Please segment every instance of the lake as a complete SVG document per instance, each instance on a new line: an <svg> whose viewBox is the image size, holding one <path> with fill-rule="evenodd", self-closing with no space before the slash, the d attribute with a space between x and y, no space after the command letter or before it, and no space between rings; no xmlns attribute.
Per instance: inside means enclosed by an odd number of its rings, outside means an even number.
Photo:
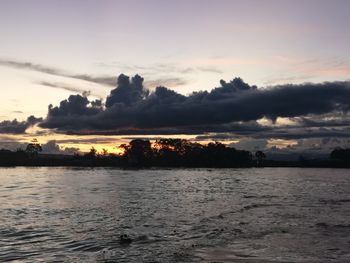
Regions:
<svg viewBox="0 0 350 263"><path fill-rule="evenodd" d="M245 169L212 169L126 170L97 168L0 168L0 261L33 262L243 262L350 262L350 170L342 169L258 168ZM133 242L120 242L120 237L125 233Z"/></svg>

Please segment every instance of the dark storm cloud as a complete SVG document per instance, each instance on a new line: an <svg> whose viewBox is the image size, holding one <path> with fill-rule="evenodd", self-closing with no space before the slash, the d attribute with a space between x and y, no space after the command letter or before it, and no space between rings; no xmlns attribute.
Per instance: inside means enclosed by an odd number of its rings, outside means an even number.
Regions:
<svg viewBox="0 0 350 263"><path fill-rule="evenodd" d="M136 104L140 101L147 97L149 93L143 86L143 78L138 75L136 75L130 80L128 76L122 74L118 78L117 84L118 88L112 90L110 94L106 100L106 106L107 108L111 107L116 104L122 104L126 106L130 106Z"/></svg>
<svg viewBox="0 0 350 263"><path fill-rule="evenodd" d="M68 99L61 101L59 107L54 107L51 105L49 105L49 112L50 116L54 118L57 117L64 117L68 115L75 116L93 116L102 111L102 104L101 100L89 101L87 97L83 95L70 95ZM87 106L90 105L89 107Z"/></svg>
<svg viewBox="0 0 350 263"><path fill-rule="evenodd" d="M85 97L78 95L71 96L57 107L50 106L47 118L41 123L41 127L56 129L61 132L76 134L147 134L177 134L181 133L190 134L198 134L208 132L215 132L234 131L241 127L235 127L233 123L254 121L264 117L268 118L274 121L279 117L294 117L305 116L310 114L317 115L333 112L347 112L350 108L350 82L328 82L317 84L283 85L272 87L268 89L259 89L255 86L251 86L244 82L240 78L236 78L229 82L221 81L221 86L210 91L196 92L187 97L164 87L158 87L150 95L143 85L143 78L137 75L130 79L124 75L119 75L117 88L112 90L106 100L105 107L97 107ZM261 127L255 126L256 129Z"/></svg>
<svg viewBox="0 0 350 263"><path fill-rule="evenodd" d="M0 133L3 134L24 134L27 128L28 128L42 121L42 118L37 118L33 116L29 116L26 121L18 121L15 119L11 121L12 120L7 120L0 122Z"/></svg>

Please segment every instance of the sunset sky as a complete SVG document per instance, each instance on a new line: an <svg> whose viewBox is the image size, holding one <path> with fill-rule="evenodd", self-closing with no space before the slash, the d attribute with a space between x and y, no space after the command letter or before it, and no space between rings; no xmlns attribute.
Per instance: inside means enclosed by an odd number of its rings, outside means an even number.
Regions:
<svg viewBox="0 0 350 263"><path fill-rule="evenodd" d="M1 91L0 116L0 148L16 149L36 137L47 152L73 152L77 148L84 152L92 146L116 151L115 146L133 137L154 138L161 136L181 137L201 141L220 140L238 148L257 150L329 152L333 147L350 147L350 120L348 112L350 108L350 1L344 0L210 0L131 0L127 1L109 0L63 0L57 1L35 0L1 0L0 5L0 87ZM117 86L119 74L126 74L119 77L119 87L111 93Z"/></svg>

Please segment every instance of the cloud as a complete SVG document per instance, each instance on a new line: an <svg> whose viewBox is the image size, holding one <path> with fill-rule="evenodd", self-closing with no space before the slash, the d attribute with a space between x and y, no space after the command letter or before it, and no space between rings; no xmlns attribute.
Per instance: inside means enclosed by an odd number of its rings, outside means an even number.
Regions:
<svg viewBox="0 0 350 263"><path fill-rule="evenodd" d="M196 69L199 71L211 73L221 74L225 73L223 71L215 67L197 67Z"/></svg>
<svg viewBox="0 0 350 263"><path fill-rule="evenodd" d="M75 147L60 147L55 140L51 140L46 143L41 145L42 147L42 152L48 154L65 154L72 155L80 152L80 149Z"/></svg>
<svg viewBox="0 0 350 263"><path fill-rule="evenodd" d="M342 114L341 112L333 114L337 117L335 120L333 115L329 116L325 115L324 116L320 116L322 118L318 119L317 117L319 116L308 117L302 117L298 119L299 124L305 127L343 127L350 126L350 118L346 114ZM342 118L340 120L339 117L340 117Z"/></svg>
<svg viewBox="0 0 350 263"><path fill-rule="evenodd" d="M238 141L240 142L234 143L232 143L229 145L237 149L252 151L265 150L267 146L268 143L266 139L260 139L247 138L243 139Z"/></svg>
<svg viewBox="0 0 350 263"><path fill-rule="evenodd" d="M44 73L52 75L58 75L62 76L63 73L62 73L58 70L54 68L50 67L43 66L38 64L34 64L29 62L23 62L12 60L10 60L0 59L0 65L10 67L22 69L27 69Z"/></svg>
<svg viewBox="0 0 350 263"><path fill-rule="evenodd" d="M230 132L227 130L222 132L210 133L195 136L195 139L200 141L207 140L217 140L224 141L235 140L248 137L250 138L257 139L271 138L276 139L285 139L287 140L321 138L350 138L350 126L341 127L332 127L332 122L329 127L319 127L318 128L316 124L315 127L309 126L283 126L279 127L273 126L266 126L256 125L256 128L251 127L251 125L239 124L235 125L237 128Z"/></svg>
<svg viewBox="0 0 350 263"><path fill-rule="evenodd" d="M189 82L186 80L182 78L174 77L169 77L167 78L163 77L165 78L161 78L145 81L145 85L146 87L155 88L159 86L165 86L174 88L180 86L187 85Z"/></svg>
<svg viewBox="0 0 350 263"><path fill-rule="evenodd" d="M50 106L47 117L40 125L45 128L55 129L60 132L71 134L176 134L202 134L208 132L233 132L237 129L244 132L239 124L253 122L264 117L275 121L279 117L302 117L312 115L318 115L335 112L347 112L350 108L350 82L328 82L315 84L309 83L297 85L280 85L264 89L249 85L238 77L228 82L220 81L220 86L210 91L195 92L187 97L165 87L158 87L150 94L143 85L143 78L137 75L131 79L123 74L118 77L118 87L113 89L106 100L105 105L96 106L94 102L80 95L73 95L56 107ZM244 128L257 129L266 129L255 124ZM288 136L281 132L279 136Z"/></svg>
<svg viewBox="0 0 350 263"><path fill-rule="evenodd" d="M86 93L90 93L90 91L84 90L80 88L66 85L66 84L54 82L40 81L36 83L37 84L50 87L53 88L61 89L66 90L71 92Z"/></svg>
<svg viewBox="0 0 350 263"><path fill-rule="evenodd" d="M72 74L68 73L56 68L33 63L29 62L23 62L19 61L11 60L0 59L0 65L14 68L30 70L56 76L65 77L89 82L106 86L113 87L116 85L117 79L115 76L110 76L106 75L102 76L96 76L85 74ZM145 84L147 87L154 88L158 86L163 85L175 88L175 87L184 85L188 84L188 80L178 77L170 77L159 77L146 81ZM66 85L59 83L53 83L45 81L38 81L37 84L46 86L54 88L59 88L70 91L76 92L80 92L85 91L82 89ZM193 70L189 68L180 70L173 65L164 64L160 64L155 67L155 69L161 70L168 74L171 68L175 73L184 74L185 71ZM134 66L128 68L133 70L134 72L141 69L147 70L145 69L151 70L147 67L141 67ZM199 69L197 70L216 71L212 68L207 68ZM151 75L155 75L154 71Z"/></svg>
<svg viewBox="0 0 350 263"><path fill-rule="evenodd" d="M32 126L42 121L42 118L37 118L33 116L29 116L26 121L18 121L15 119L11 121L12 120L7 120L0 122L0 133L3 134L24 134L26 130L27 129Z"/></svg>
<svg viewBox="0 0 350 263"><path fill-rule="evenodd" d="M0 59L0 65L15 68L22 69L31 70L51 75L70 78L86 81L102 85L109 86L115 86L116 80L115 76L94 76L83 74L73 74L67 73L61 70L56 68L33 63L29 62L23 62L19 61L11 60Z"/></svg>
<svg viewBox="0 0 350 263"><path fill-rule="evenodd" d="M210 73L221 74L224 72L217 67L206 64L199 64L199 66L194 66L190 67L188 66L184 67L179 65L175 63L159 63L147 65L133 65L127 64L127 65L117 62L110 63L97 63L97 66L112 68L117 68L123 72L137 72L142 73L142 75L150 76L155 75L167 73L165 74L189 74L199 72L205 72ZM186 64L194 64L190 62Z"/></svg>
<svg viewBox="0 0 350 263"><path fill-rule="evenodd" d="M304 59L306 58L296 57L275 56L271 57L271 61L269 63L277 66L280 70L280 72L274 72L273 76L266 76L264 82L265 85L275 85L278 83L294 83L304 81L309 81L315 79L331 78L340 79L348 79L350 71L350 65L349 60L343 58L335 57L330 57L321 59L319 58L312 58Z"/></svg>
<svg viewBox="0 0 350 263"><path fill-rule="evenodd" d="M188 80L182 77L177 77L180 75L184 75L192 73L196 71L202 71L201 69L197 68L185 67L187 68L180 67L173 63L159 63L145 66L143 65L133 65L127 64L127 65L117 62L111 63L97 63L98 66L107 67L117 68L123 72L139 72L143 75L148 77L149 79L144 82L144 85L148 88L153 89L159 86L164 86L174 88L180 86L186 85L190 82ZM209 71L212 68L208 68L203 69L203 71L206 69ZM211 70L215 70L214 68Z"/></svg>
<svg viewBox="0 0 350 263"><path fill-rule="evenodd" d="M81 137L74 136L67 138L63 139L59 139L55 140L57 143L62 144L105 144L109 144L113 142L113 138L110 138L110 136L103 136L91 137L89 136L88 138L84 137ZM119 139L114 138L114 140L118 141Z"/></svg>
<svg viewBox="0 0 350 263"><path fill-rule="evenodd" d="M126 106L130 106L135 104L147 97L149 93L143 86L143 79L140 75L136 75L130 80L128 76L121 74L118 78L117 84L118 88L112 90L110 94L106 100L106 107L110 107L116 104L122 104Z"/></svg>

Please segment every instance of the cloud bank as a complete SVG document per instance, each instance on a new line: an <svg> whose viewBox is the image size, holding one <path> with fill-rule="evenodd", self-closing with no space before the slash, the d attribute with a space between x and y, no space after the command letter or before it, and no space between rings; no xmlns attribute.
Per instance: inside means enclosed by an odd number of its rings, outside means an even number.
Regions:
<svg viewBox="0 0 350 263"><path fill-rule="evenodd" d="M151 134L202 134L211 132L218 133L229 132L246 133L253 132L273 136L277 134L273 128L256 124L256 120L266 117L274 122L279 117L295 118L309 116L320 116L326 114L347 114L350 108L350 82L342 82L308 83L297 85L280 85L264 89L249 85L239 78L235 78L230 82L220 81L220 86L210 91L195 92L187 96L182 95L165 87L160 86L150 93L143 85L144 79L138 75L131 78L122 74L117 78L117 86L104 101L100 100L90 101L87 97L80 95L71 95L68 99L61 101L59 106L49 106L47 117L39 125L44 128L54 129L59 132L70 134L102 134L106 135ZM280 136L288 137L289 132L279 130ZM300 126L305 127L313 126L305 121ZM340 134L333 130L334 135Z"/></svg>

